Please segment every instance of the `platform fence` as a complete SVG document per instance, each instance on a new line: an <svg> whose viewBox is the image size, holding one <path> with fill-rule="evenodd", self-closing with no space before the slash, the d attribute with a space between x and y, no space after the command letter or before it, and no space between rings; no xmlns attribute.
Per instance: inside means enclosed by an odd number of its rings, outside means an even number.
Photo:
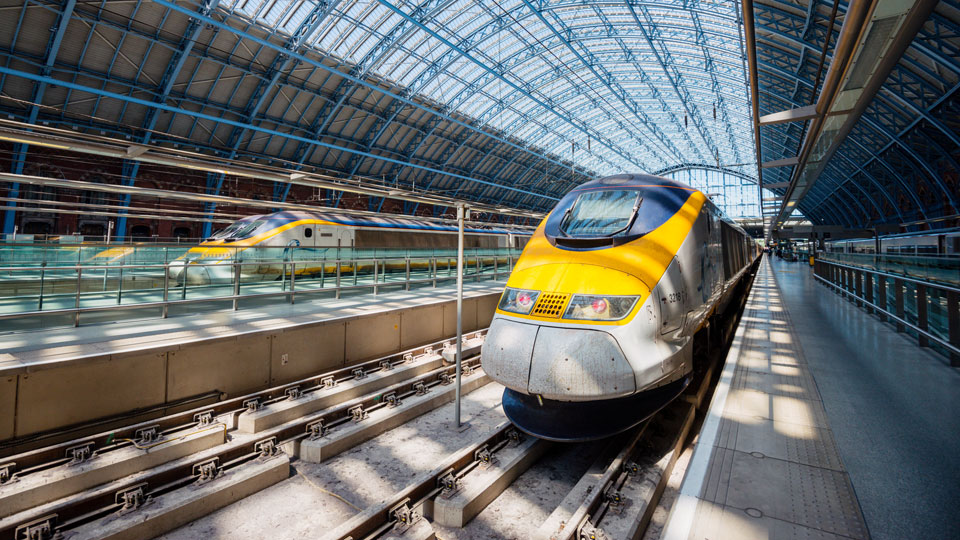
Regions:
<svg viewBox="0 0 960 540"><path fill-rule="evenodd" d="M317 299L330 299L452 284L456 281L456 250L269 248L234 248L172 251L170 247L121 253L124 247L110 247L119 251L105 256L102 251L72 256L70 262L55 251L28 260L0 262L0 332L100 323L135 318L163 318L207 311L234 310ZM519 254L518 249L466 249L464 269L465 281L506 280Z"/></svg>
<svg viewBox="0 0 960 540"><path fill-rule="evenodd" d="M960 287L960 256L952 254L943 255L929 254L923 255L860 253L848 253L827 252L819 254L820 259L850 266L863 268L902 276L928 282L935 282L950 286Z"/></svg>
<svg viewBox="0 0 960 540"><path fill-rule="evenodd" d="M870 313L875 313L882 321L892 323L899 332L906 332L916 338L920 347L929 347L946 355L953 366L960 367L960 288L940 283L838 262L821 258L814 261L814 275L819 281L832 288Z"/></svg>

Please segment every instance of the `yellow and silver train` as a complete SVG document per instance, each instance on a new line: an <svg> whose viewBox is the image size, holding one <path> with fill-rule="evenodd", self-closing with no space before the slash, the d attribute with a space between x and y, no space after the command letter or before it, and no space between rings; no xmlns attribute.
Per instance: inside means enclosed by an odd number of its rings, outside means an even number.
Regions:
<svg viewBox="0 0 960 540"><path fill-rule="evenodd" d="M362 216L321 212L282 211L275 213L242 218L171 262L168 272L171 279L180 282L185 276L188 284L230 283L234 278L234 261L239 261L242 281L252 281L277 279L291 268L285 262L295 262L297 275L320 273L322 265L329 272L335 272L334 261L340 259L346 261L355 258L355 254L371 250L455 250L457 246L457 226L405 217L379 216ZM466 227L464 247L471 249L520 248L529 236L530 232L520 229ZM353 271L352 261L349 267L340 271Z"/></svg>
<svg viewBox="0 0 960 540"><path fill-rule="evenodd" d="M698 190L669 179L637 174L612 176L585 183L566 195L535 231L518 260L502 296L482 349L482 365L488 375L505 386L502 405L509 419L521 429L541 438L564 441L599 439L634 426L679 395L690 381L693 365L693 337L710 315L726 307L733 289L760 253L759 245Z"/></svg>

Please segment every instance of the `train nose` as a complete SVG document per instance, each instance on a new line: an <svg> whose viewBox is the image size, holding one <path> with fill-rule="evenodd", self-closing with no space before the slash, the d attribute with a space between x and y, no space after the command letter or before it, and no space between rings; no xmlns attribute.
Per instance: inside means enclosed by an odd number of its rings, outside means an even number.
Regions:
<svg viewBox="0 0 960 540"><path fill-rule="evenodd" d="M185 264L185 261L179 260L174 260L169 263L167 269L167 275L171 281L179 281L180 278L183 272L183 268Z"/></svg>
<svg viewBox="0 0 960 540"><path fill-rule="evenodd" d="M185 279L187 285L207 285L213 283L207 266L192 265L185 261L179 260L170 262L168 270L168 276L172 282L183 283Z"/></svg>
<svg viewBox="0 0 960 540"><path fill-rule="evenodd" d="M526 394L535 394L547 399L566 401L587 401L618 398L634 393L637 389L634 371L613 335L601 330L546 326L525 323L498 317L492 321L481 355L482 367L492 378L510 389Z"/></svg>

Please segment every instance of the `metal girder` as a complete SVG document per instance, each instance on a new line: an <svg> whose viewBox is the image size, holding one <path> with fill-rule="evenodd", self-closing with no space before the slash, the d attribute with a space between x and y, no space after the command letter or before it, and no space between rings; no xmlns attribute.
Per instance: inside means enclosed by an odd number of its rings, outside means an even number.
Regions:
<svg viewBox="0 0 960 540"><path fill-rule="evenodd" d="M854 171L852 175L859 173L863 174L878 190L888 201L902 219L902 214L898 206L881 183L875 176L864 169L865 165L862 161L857 161L853 159L845 152L841 152L836 155L834 159L840 159L849 167ZM873 196L867 195L868 199L879 212L883 211ZM787 98L782 96L776 96L792 107L797 105ZM794 148L787 148L781 144L778 144L784 152L792 152ZM834 180L832 181L838 185L839 190L842 186L840 181ZM799 144L799 140L790 139L790 142ZM860 143L850 140L851 145ZM789 187L789 181L787 181L785 187ZM771 143L776 144L776 141L770 141ZM865 153L866 149L860 148Z"/></svg>
<svg viewBox="0 0 960 540"><path fill-rule="evenodd" d="M55 24L51 29L51 36L47 48L46 58L40 70L41 75L49 77L57 56L77 0L64 0L62 9ZM37 81L33 91L28 122L32 124L37 121L44 94L48 86L47 82ZM15 143L12 164L12 173L17 174L22 174L28 151L28 145ZM11 207L4 212L4 219L3 232L8 235L14 233L16 211L15 210L16 202L8 201L6 206ZM13 183L8 190L7 197L15 200L19 195L19 183Z"/></svg>
<svg viewBox="0 0 960 540"><path fill-rule="evenodd" d="M281 76L291 70L297 63L296 59L283 52L278 52L267 72L268 78L261 79L248 101L245 111L246 123L252 123L259 113L270 93L277 84ZM295 52L309 39L338 2L337 0L331 2L319 0L285 43L284 48ZM229 160L235 158L247 128L235 127L231 133L226 154ZM219 195L225 175L219 174L208 175L207 189L208 194ZM290 184L279 185L274 183L274 191L280 190L280 201L285 200L288 193ZM212 222L204 222L202 237L208 237L211 233ZM205 203L206 212L212 215L217 203Z"/></svg>
<svg viewBox="0 0 960 540"><path fill-rule="evenodd" d="M140 99L95 88L87 87L73 83L68 83L17 70L4 67L0 67L0 73L24 78L30 80L51 82L66 87L119 100L157 108L193 117L221 123L235 127L242 127L252 130L283 137L321 147L339 150L348 153L360 153L372 159L395 163L403 163L398 160L324 142L288 133L284 133L259 126L247 124L224 118L218 118L202 113ZM429 166L414 164L409 164L409 166L436 173L444 174L464 180L484 184L491 184L490 182L445 171L441 171ZM501 186L506 189L551 200L556 200L556 198L525 190L521 190L506 186Z"/></svg>
<svg viewBox="0 0 960 540"><path fill-rule="evenodd" d="M579 51L561 34L560 30L567 34L573 34L573 31L564 25L562 19L555 17L552 24L543 14L527 0L521 0L524 4L579 61L624 106L626 111L630 112L645 128L651 132L656 140L666 147L668 153L678 159L682 159L682 155L672 142L667 138L659 127L646 114L638 105L631 94L625 90L594 56L589 50ZM559 31L555 25L559 26Z"/></svg>
<svg viewBox="0 0 960 540"><path fill-rule="evenodd" d="M888 68L880 67L884 75L876 78L870 84L875 85L864 91L864 95L859 98L857 107L864 107L853 112L854 116L847 118L840 128L833 127L829 129L843 129L842 133L830 141L833 145L825 149L827 153L821 160L820 154L817 154L817 161L812 161L819 164L815 172L807 170L807 158L813 150L813 143L819 135L823 125L838 124L827 116L822 116L815 120L801 154L801 163L794 171L791 181L790 193L779 213L781 221L790 211L790 205L796 205L817 178L825 169L827 160L836 156L836 152L842 153L837 137L841 142L854 127L853 122L864 119L862 112L867 106L868 100L873 100L877 90L879 90L884 80L885 74L896 67L895 63L902 53L908 47L926 15L933 6L930 2L925 3L921 2L925 6L916 9L898 23L903 25L902 29L891 39L897 40L884 59ZM832 64L825 83L826 98L821 94L818 103L818 112L822 115L826 115L830 106L830 112L842 112L831 109L836 105L831 105L832 101L837 94L837 85L842 72L835 68L839 58L841 68L848 62L852 62L855 54L857 44L862 38L860 33L848 28L845 34L843 29ZM845 28L854 24L866 26L867 16L867 12L862 9L866 5L860 5L854 15L848 13L844 24ZM920 213L925 215L927 210L919 201L915 193L907 186L904 191L913 199L916 208ZM918 158L916 162L925 171L928 178L936 179L936 175L925 161ZM892 138L891 142L901 142L900 137L887 133ZM894 177L898 182L903 183L898 174L891 169ZM805 179L800 190L794 193L796 186L800 185L801 178ZM875 150L872 154L873 158L878 158L882 153ZM907 154L915 154L911 148L906 148ZM875 24L869 28L875 30L881 28ZM854 104L842 106L848 109ZM829 130L823 133L831 133ZM895 13L891 11L891 16ZM883 131L882 126L879 131Z"/></svg>
<svg viewBox="0 0 960 540"><path fill-rule="evenodd" d="M555 113L551 106L507 78L493 68L485 64L433 30L429 28L422 22L415 19L392 3L386 0L376 0L377 2L411 22L428 34L442 43L449 48L457 51L463 58L476 65L485 71L494 75L500 80L515 90L524 94L527 98L541 106L544 110L559 117L563 122L568 124L584 134L592 137L597 140L598 144L605 146L631 163L640 165L640 161L629 152L619 147L575 120Z"/></svg>
<svg viewBox="0 0 960 540"><path fill-rule="evenodd" d="M719 154L715 166L733 162L733 153L747 149L749 104L741 97L743 55L738 56L738 8L668 0L635 0L481 3L464 13L453 0L346 2L319 26L315 48L282 59L303 13L318 4L284 1L224 2L227 17L198 15L197 5L178 5L152 13L138 9L143 0L134 0L130 15L102 17L96 5L78 5L73 18L91 28L80 54L61 54L56 67L80 87L114 90L120 84L127 94L177 105L175 135L154 134L156 142L189 144L222 154L281 164L296 170L314 163L348 173L382 174L401 183L542 208L570 184L593 173L630 167L624 154L660 169L676 163L708 163ZM958 73L955 21L935 12L833 159L801 208L813 220L893 219L913 210L932 216L958 200L943 174L958 167L951 154L960 136L938 107L946 106ZM755 5L759 44L755 118L782 110L780 98L805 107L812 98L814 72L830 27L822 13L832 5L816 0L799 6L773 0ZM209 25L215 37L190 51L198 66L188 78L180 73L176 92L165 91L133 44L135 35L150 49L180 49L169 32L180 23ZM800 122L775 125L765 123L756 140L759 164L793 157L804 131ZM96 94L87 99L97 119L75 121L77 127L121 134L137 132L124 126L125 111L142 114L129 100L115 106L111 96ZM120 32L102 61L109 69L92 68L94 56L83 57L95 29ZM41 119L67 123L88 112L74 87L67 87L62 115L42 110ZM236 81L189 90L202 68L215 77L237 68ZM22 57L36 74L46 57L12 48L8 54ZM785 181L789 166L763 170L764 186ZM585 154L583 128L602 135ZM124 73L124 53L144 63ZM718 103L717 124L707 119L712 101ZM283 200L287 184L274 186L275 200ZM696 112L712 141L702 138ZM207 115L183 118L184 109ZM269 107L273 95L288 101ZM686 130L683 114L696 125Z"/></svg>
<svg viewBox="0 0 960 540"><path fill-rule="evenodd" d="M817 114L815 105L810 105L801 107L764 115L759 120L760 126L763 126L788 122L805 121L815 118Z"/></svg>
<svg viewBox="0 0 960 540"><path fill-rule="evenodd" d="M865 170L866 165L875 161L889 171L893 172L892 167L883 159L879 153L869 151L858 138L852 137L847 139L847 143L855 145L857 149L868 155L868 157L862 159L854 160L842 152L835 154L834 159L838 155L843 159L848 161L852 164L855 163L852 175ZM785 78L792 77L775 66L770 65L763 62L758 62L765 72L773 73ZM795 107L799 107L799 105L782 96L776 96ZM861 117L861 121L871 125L873 122L870 118ZM872 175L867 174L882 191L884 190ZM808 81L801 81L807 85L813 85ZM896 181L902 184L904 182L898 177ZM833 181L840 183L842 182L838 179ZM881 131L878 125L876 130ZM915 201L919 206L919 200Z"/></svg>
<svg viewBox="0 0 960 540"><path fill-rule="evenodd" d="M761 169L772 168L794 166L798 164L799 160L795 155L794 157L784 158L777 160L770 161L761 163Z"/></svg>
<svg viewBox="0 0 960 540"><path fill-rule="evenodd" d="M192 50L196 43L196 40L204 25L198 21L190 21L180 46L168 66L160 83L161 90L155 101L163 104L168 98L176 81ZM152 108L147 110L143 126L143 134L139 142L145 146L150 144L156 126L158 110ZM130 186L134 185L140 166L140 162L125 160L122 165L123 171L122 184ZM126 221L125 212L121 209L115 231L117 237L124 237L126 228ZM220 0L206 0L200 9L205 13L210 13L219 5ZM121 201L121 206L129 206L131 201L131 194L122 194ZM204 227L209 227L211 223L205 223Z"/></svg>
<svg viewBox="0 0 960 540"><path fill-rule="evenodd" d="M380 93L432 114L439 114L452 123L477 131L477 128L464 121L447 114L431 109L420 103L381 86L361 79L349 73L324 64L300 54L290 52L290 56L296 58L300 61L341 77ZM224 23L198 13L190 9L174 4L168 0L153 0L155 2L202 21L207 24L223 29L260 45L282 51L282 47L244 31L230 26ZM500 141L505 144L527 152L531 150L501 137L495 137ZM353 153L346 149L320 144L320 146L343 150L349 153ZM549 156L538 155L539 158L550 161ZM319 137L321 133L316 133L314 137Z"/></svg>
<svg viewBox="0 0 960 540"><path fill-rule="evenodd" d="M661 43L659 51L652 37L659 37L659 30L654 19L650 15L646 6L642 4L635 6L629 0L625 3L648 45L653 52L663 71L666 75L672 87L680 99L684 109L692 120L702 140L714 155L719 155L719 150L708 131L696 105L691 98L689 91L684 84L682 74L678 71L670 52ZM644 14L644 20L641 19L637 13L637 8Z"/></svg>
<svg viewBox="0 0 960 540"><path fill-rule="evenodd" d="M683 163L671 167L654 172L653 174L663 176L686 170L703 170L714 171L733 176L749 182L756 183L756 178L741 171L729 168L717 166L705 163Z"/></svg>

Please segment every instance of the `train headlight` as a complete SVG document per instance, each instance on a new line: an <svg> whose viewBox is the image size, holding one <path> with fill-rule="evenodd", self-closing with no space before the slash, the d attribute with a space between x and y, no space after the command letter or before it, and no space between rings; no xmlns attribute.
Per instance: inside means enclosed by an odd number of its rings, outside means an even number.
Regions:
<svg viewBox="0 0 960 540"><path fill-rule="evenodd" d="M504 311L522 314L528 314L536 303L536 301L540 293L539 291L525 290L506 288L501 298L498 308Z"/></svg>
<svg viewBox="0 0 960 540"><path fill-rule="evenodd" d="M630 313L640 296L609 296L575 295L570 300L563 318L568 319L612 321L622 319Z"/></svg>

